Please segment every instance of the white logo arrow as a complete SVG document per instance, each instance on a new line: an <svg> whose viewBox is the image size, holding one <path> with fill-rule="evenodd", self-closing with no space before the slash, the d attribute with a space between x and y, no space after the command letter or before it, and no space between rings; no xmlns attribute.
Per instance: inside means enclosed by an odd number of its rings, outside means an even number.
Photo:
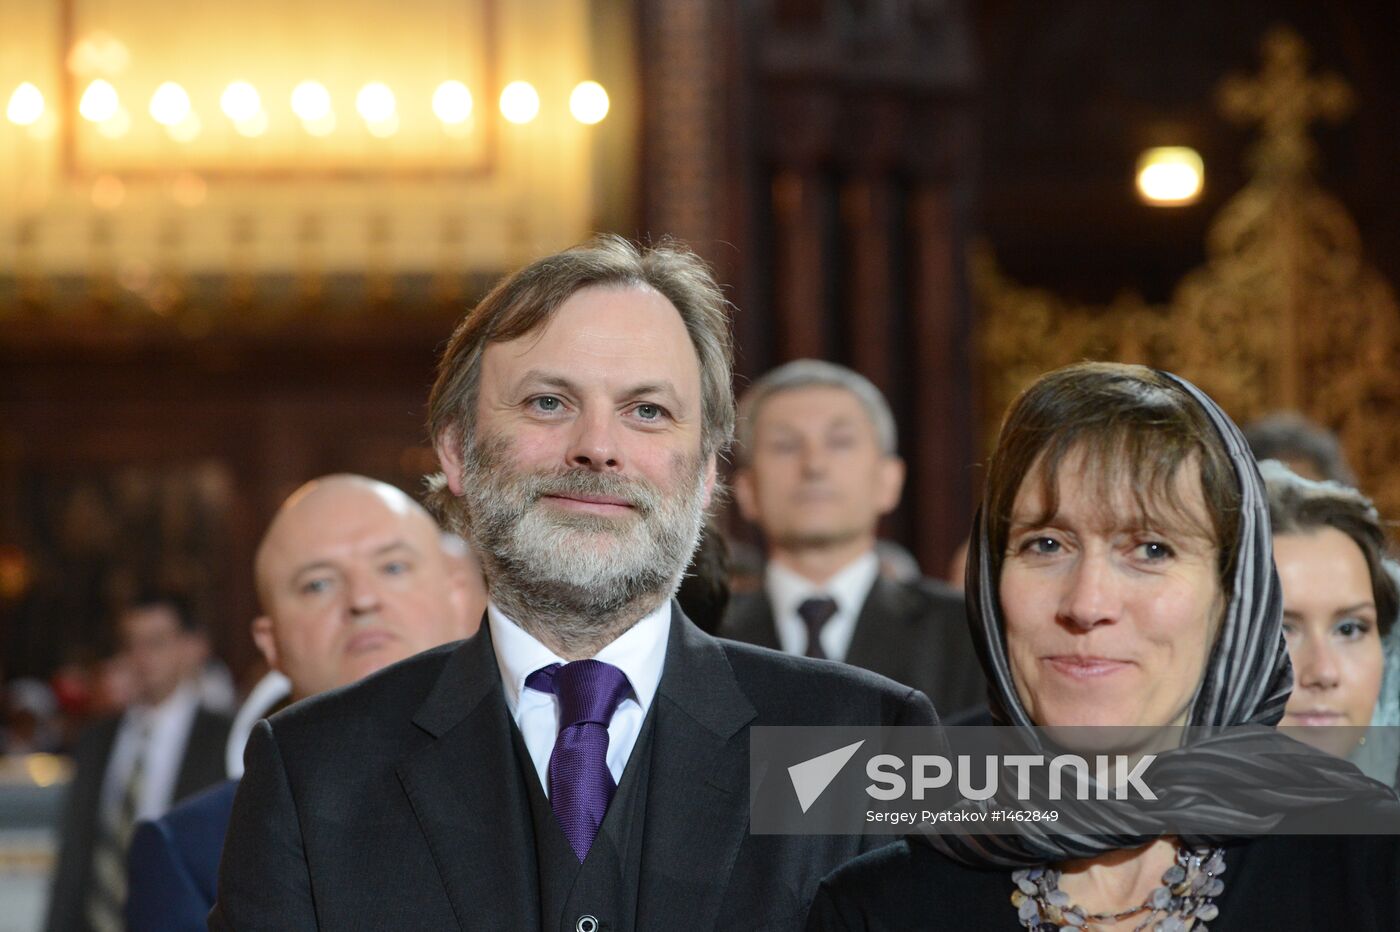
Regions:
<svg viewBox="0 0 1400 932"><path fill-rule="evenodd" d="M865 742L862 740L788 767L788 769L801 809L804 814L820 796L852 757Z"/></svg>

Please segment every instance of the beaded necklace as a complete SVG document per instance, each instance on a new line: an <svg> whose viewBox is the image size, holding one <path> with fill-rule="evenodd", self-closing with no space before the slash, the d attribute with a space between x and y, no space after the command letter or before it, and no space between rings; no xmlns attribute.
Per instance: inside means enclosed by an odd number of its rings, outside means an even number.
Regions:
<svg viewBox="0 0 1400 932"><path fill-rule="evenodd" d="M1096 923L1113 923L1140 913L1146 914L1134 932L1186 932L1189 922L1197 920L1192 932L1208 932L1205 923L1216 918L1219 911L1213 900L1225 889L1220 876L1226 869L1223 849L1190 849L1178 848L1174 864L1162 875L1162 885L1153 890L1142 904L1116 913L1087 913L1081 906L1071 905L1069 897L1059 886L1061 871L1046 866L1015 871L1011 876L1016 888L1011 895L1011 902L1016 907L1021 925L1033 932L1094 932Z"/></svg>

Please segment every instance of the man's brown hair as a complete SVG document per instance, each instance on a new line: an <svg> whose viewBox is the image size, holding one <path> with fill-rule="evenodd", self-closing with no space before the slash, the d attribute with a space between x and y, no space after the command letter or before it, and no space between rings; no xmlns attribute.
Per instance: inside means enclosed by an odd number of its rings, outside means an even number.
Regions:
<svg viewBox="0 0 1400 932"><path fill-rule="evenodd" d="M706 263L682 244L667 239L642 248L617 235L604 234L559 253L541 258L499 282L461 322L443 353L429 400L428 430L434 444L454 429L463 446L473 441L483 352L489 343L512 341L548 325L567 298L588 287L651 287L663 296L678 310L699 361L702 395L702 459L725 451L734 437L735 407L732 383L733 351L728 304ZM441 481L430 480L432 502L444 515L451 514L443 495L449 495Z"/></svg>

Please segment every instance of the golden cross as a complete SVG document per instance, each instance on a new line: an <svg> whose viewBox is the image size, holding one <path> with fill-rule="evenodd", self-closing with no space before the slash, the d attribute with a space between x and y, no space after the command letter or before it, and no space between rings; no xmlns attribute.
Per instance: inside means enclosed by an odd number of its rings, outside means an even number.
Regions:
<svg viewBox="0 0 1400 932"><path fill-rule="evenodd" d="M1275 27L1262 42L1263 68L1257 77L1232 76L1222 81L1218 96L1220 109L1230 119L1243 123L1260 123L1262 138L1256 154L1259 170L1303 171L1309 166L1314 150L1307 135L1310 124L1320 118L1335 121L1347 115L1352 106L1352 93L1345 81L1333 74L1308 76L1308 48L1297 34L1287 27Z"/></svg>

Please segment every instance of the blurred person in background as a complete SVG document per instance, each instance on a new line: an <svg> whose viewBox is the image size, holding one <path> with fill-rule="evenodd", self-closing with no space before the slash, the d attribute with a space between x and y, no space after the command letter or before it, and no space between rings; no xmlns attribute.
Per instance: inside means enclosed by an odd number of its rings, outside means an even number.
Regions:
<svg viewBox="0 0 1400 932"><path fill-rule="evenodd" d="M271 668L290 683L291 700L299 700L352 682L424 649L471 636L481 621L486 599L480 570L470 549L458 536L442 534L429 514L401 490L381 482L354 475L334 475L308 482L289 497L268 527L255 559L255 583L264 614L252 623L252 637ZM171 810L164 818L139 825L131 846L128 928L144 930L202 930L214 901L218 862L238 782L233 778ZM256 718L267 711L261 683L248 700ZM241 746L248 733L245 729L231 740Z"/></svg>
<svg viewBox="0 0 1400 932"><path fill-rule="evenodd" d="M757 379L740 400L736 448L735 497L743 516L761 529L769 553L761 591L733 599L721 635L794 654L842 661L874 671L925 692L946 718L985 699L985 683L970 640L962 596L933 580L896 581L883 574L876 534L879 520L898 506L906 469L898 454L895 422L885 398L869 380L846 367L811 359L791 362Z"/></svg>
<svg viewBox="0 0 1400 932"><path fill-rule="evenodd" d="M1348 757L1372 777L1394 786L1400 757L1395 727L1359 731L1367 725L1400 725L1400 682L1396 679L1397 654L1391 633L1400 604L1396 581L1385 558L1386 544L1383 526L1373 504L1357 490L1336 482L1316 482L1298 476L1276 460L1259 465L1268 490L1276 566L1284 592L1284 634L1294 668L1294 686L1282 724L1298 727L1293 736L1339 756Z"/></svg>
<svg viewBox="0 0 1400 932"><path fill-rule="evenodd" d="M729 546L722 533L713 521L706 521L696 551L676 593L676 598L685 613L706 634L717 634L731 597L730 578Z"/></svg>
<svg viewBox="0 0 1400 932"><path fill-rule="evenodd" d="M184 598L172 593L155 591L141 595L118 616L117 630L133 693L130 706L97 722L81 735L76 746L74 776L68 792L60 837L60 852L46 927L51 932L120 929L126 896L125 856L136 820L161 816L172 804L223 779L224 744L231 720L203 707L190 676L189 655L198 627Z"/></svg>
<svg viewBox="0 0 1400 932"><path fill-rule="evenodd" d="M1271 459L1279 461L1300 477L1317 481L1332 481L1355 487L1357 479L1346 459L1339 440L1335 434L1295 412L1277 412L1252 423L1243 430L1255 459L1261 461Z"/></svg>

